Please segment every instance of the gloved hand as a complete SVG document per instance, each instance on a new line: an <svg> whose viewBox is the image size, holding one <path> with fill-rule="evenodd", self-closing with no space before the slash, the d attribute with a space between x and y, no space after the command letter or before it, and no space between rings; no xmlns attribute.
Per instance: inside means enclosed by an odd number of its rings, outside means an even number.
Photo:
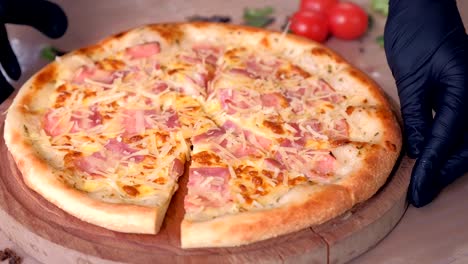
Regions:
<svg viewBox="0 0 468 264"><path fill-rule="evenodd" d="M21 74L21 69L14 53L10 45L5 25L7 23L21 24L31 26L51 38L57 38L62 36L65 32L68 24L65 14L59 6L44 0L0 0L0 63L7 75L14 80L18 80ZM14 90L2 74L0 72L0 102L3 102Z"/></svg>
<svg viewBox="0 0 468 264"><path fill-rule="evenodd" d="M420 207L430 203L443 188L468 171L468 40L455 0L390 0L389 14L384 33L384 42L387 59L398 88L404 125L404 130L407 152L410 157L417 158L412 174L408 194L409 202L415 206Z"/></svg>

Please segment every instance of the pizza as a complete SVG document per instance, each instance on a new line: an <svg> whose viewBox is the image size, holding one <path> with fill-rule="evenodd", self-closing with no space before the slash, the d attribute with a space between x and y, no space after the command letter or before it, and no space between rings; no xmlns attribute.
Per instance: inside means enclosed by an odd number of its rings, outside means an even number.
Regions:
<svg viewBox="0 0 468 264"><path fill-rule="evenodd" d="M77 50L56 59L31 78L19 91L7 113L4 136L7 145L27 186L64 211L84 221L117 232L155 234L159 231L172 197L177 190L179 177L188 177L187 190L183 206L186 213L181 224L181 248L238 246L278 236L323 223L343 213L374 195L390 175L401 150L401 130L390 104L377 84L334 52L318 43L284 33L233 25L195 22L147 25L108 37L95 45Z"/></svg>

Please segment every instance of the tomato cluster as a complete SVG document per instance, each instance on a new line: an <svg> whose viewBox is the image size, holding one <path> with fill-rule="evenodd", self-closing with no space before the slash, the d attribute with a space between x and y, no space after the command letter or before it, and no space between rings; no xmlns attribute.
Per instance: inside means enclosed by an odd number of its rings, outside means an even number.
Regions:
<svg viewBox="0 0 468 264"><path fill-rule="evenodd" d="M324 42L330 34L336 37L347 40L352 40L361 37L367 31L368 23L368 14L359 6L350 2L339 2L339 0L301 0L299 10L293 14L290 20L290 30L295 34L303 36L319 42Z"/></svg>

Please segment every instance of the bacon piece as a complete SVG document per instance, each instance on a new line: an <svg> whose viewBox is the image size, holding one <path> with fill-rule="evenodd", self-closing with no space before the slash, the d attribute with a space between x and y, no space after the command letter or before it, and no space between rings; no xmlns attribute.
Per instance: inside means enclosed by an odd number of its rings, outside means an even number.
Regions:
<svg viewBox="0 0 468 264"><path fill-rule="evenodd" d="M179 118L177 114L178 113L171 109L170 109L165 112L169 114L167 120L167 124L166 122L167 127L171 129L171 130L175 128L179 128L180 126Z"/></svg>
<svg viewBox="0 0 468 264"><path fill-rule="evenodd" d="M111 152L113 152L111 156L115 156L115 158L120 159L121 159L130 155L138 151L139 150L131 148L128 144L127 144L123 142L120 142L115 139L110 139L106 145L104 147ZM131 156L134 162L138 163L143 161L145 156L141 155Z"/></svg>
<svg viewBox="0 0 468 264"><path fill-rule="evenodd" d="M173 179L176 179L181 176L184 172L184 165L180 159L176 158L177 159L174 159L170 175Z"/></svg>
<svg viewBox="0 0 468 264"><path fill-rule="evenodd" d="M288 102L286 98L280 93L279 92L276 92L272 93L262 94L260 98L261 98L262 106L267 107L272 107L277 108L282 107L286 107L288 106Z"/></svg>
<svg viewBox="0 0 468 264"><path fill-rule="evenodd" d="M146 127L145 126L145 110L140 109L138 110L124 110L123 119L122 123L124 127L125 133L127 135L141 134L145 132Z"/></svg>
<svg viewBox="0 0 468 264"><path fill-rule="evenodd" d="M233 68L228 71L231 73L237 74L239 75L243 75L250 78L254 79L258 77L254 74L253 74L245 69L239 68Z"/></svg>
<svg viewBox="0 0 468 264"><path fill-rule="evenodd" d="M213 128L215 129L211 129L204 133L192 137L192 143L195 144L213 140L225 134L227 132L222 128Z"/></svg>
<svg viewBox="0 0 468 264"><path fill-rule="evenodd" d="M99 175L105 173L107 169L111 167L116 165L116 163L111 164L107 158L100 152L96 152L92 154L92 155L75 159L73 163L76 168L80 171L87 173L92 176L96 178L96 177L100 177Z"/></svg>
<svg viewBox="0 0 468 264"><path fill-rule="evenodd" d="M195 57L185 55L181 55L180 58L181 60L190 64L201 64L203 62L202 59Z"/></svg>
<svg viewBox="0 0 468 264"><path fill-rule="evenodd" d="M107 84L112 84L114 80L117 76L112 72L107 71L94 67L93 67L84 66L79 69L73 79L73 83L74 82L78 84L83 84L85 81L85 79L89 79L93 81L102 83Z"/></svg>
<svg viewBox="0 0 468 264"><path fill-rule="evenodd" d="M281 63L275 60L268 61L263 59L258 60L257 58L252 57L248 59L245 63L247 71L256 76L257 78L262 77L266 77L270 75L279 67L280 64Z"/></svg>
<svg viewBox="0 0 468 264"><path fill-rule="evenodd" d="M132 109L133 110L127 109L123 112L122 124L125 131L124 135L131 135L140 134L144 133L146 129L150 129L159 128L166 131L171 131L176 128L180 127L179 119L177 114L178 113L171 109L169 109L163 112L157 112L156 110Z"/></svg>
<svg viewBox="0 0 468 264"><path fill-rule="evenodd" d="M236 124L233 122L229 120L228 120L223 124L223 128L226 130L233 130L235 135L242 135L243 133L249 143L255 147L258 147L259 144L261 148L265 149L269 149L272 143L272 141L264 137L257 135L254 133L250 131L241 128Z"/></svg>
<svg viewBox="0 0 468 264"><path fill-rule="evenodd" d="M91 106L89 111L81 110L77 110L73 111L71 115L67 113L61 114L55 109L48 110L43 119L43 124L44 130L48 136L57 136L69 132L74 133L90 129L102 124L102 117L98 110L96 106Z"/></svg>
<svg viewBox="0 0 468 264"><path fill-rule="evenodd" d="M275 156L278 161L285 165L286 168L291 171L295 171L303 174L310 179L314 181L322 182L326 182L328 181L327 177L334 172L336 165L336 160L331 154L323 152L324 153L316 153L316 150L307 150L299 147L294 151L290 150L282 151L278 151Z"/></svg>
<svg viewBox="0 0 468 264"><path fill-rule="evenodd" d="M230 199L229 188L228 184L230 175L228 168L222 167L204 167L200 168L189 168L189 180L187 185L190 191L189 195L185 196L184 205L185 209L191 210L200 206L207 207L220 207L225 205ZM201 200L201 204L191 204L190 199L196 197Z"/></svg>
<svg viewBox="0 0 468 264"><path fill-rule="evenodd" d="M160 52L160 44L157 42L150 42L148 43L140 44L132 47L126 48L125 52L132 60L134 59L138 59L150 57Z"/></svg>
<svg viewBox="0 0 468 264"><path fill-rule="evenodd" d="M226 112L227 114L231 115L236 113L238 109L247 109L251 106L247 102L248 99L251 103L255 105L259 104L258 99L250 95L248 91L244 90L241 91L232 89L219 89L218 92L219 99L222 107Z"/></svg>
<svg viewBox="0 0 468 264"><path fill-rule="evenodd" d="M196 54L199 58L203 58L207 64L214 66L216 64L221 51L221 49L215 46L209 45L197 45L192 48L192 49Z"/></svg>
<svg viewBox="0 0 468 264"><path fill-rule="evenodd" d="M129 161L133 162L138 163L143 161L145 157L141 155L130 156L134 153L138 151L138 150L131 147L127 144L119 141L115 139L110 139L105 145L103 150L96 152L89 156L79 157L73 161L74 165L81 171L87 173L92 176L96 177L99 175L104 174L110 169L115 168L121 164L126 165Z"/></svg>
<svg viewBox="0 0 468 264"><path fill-rule="evenodd" d="M189 171L189 181L188 186L192 186L201 180L205 179L205 178L210 176L213 177L218 177L223 179L227 182L229 179L230 174L228 168L224 167L203 167L199 168L190 168Z"/></svg>
<svg viewBox="0 0 468 264"><path fill-rule="evenodd" d="M150 90L155 94L159 94L163 92L168 89L168 85L165 83L158 83Z"/></svg>
<svg viewBox="0 0 468 264"><path fill-rule="evenodd" d="M73 111L70 121L74 123L74 124L70 132L74 133L87 130L95 127L101 124L103 119L96 105L95 105L91 107L90 107L89 111L83 111L81 110ZM88 112L91 111L91 113Z"/></svg>
<svg viewBox="0 0 468 264"><path fill-rule="evenodd" d="M319 175L324 176L329 175L334 172L336 164L336 160L333 156L329 155L321 155L321 158L316 161L314 168L315 172L317 172Z"/></svg>
<svg viewBox="0 0 468 264"><path fill-rule="evenodd" d="M199 73L194 73L191 77L187 75L187 79L188 77L192 82L200 87L205 88L207 87L208 79L208 78L207 74Z"/></svg>
<svg viewBox="0 0 468 264"><path fill-rule="evenodd" d="M49 109L44 116L43 121L43 128L47 135L52 136L57 136L68 132L70 128L70 116L68 115L63 115L59 114L56 110L52 109Z"/></svg>
<svg viewBox="0 0 468 264"><path fill-rule="evenodd" d="M342 101L343 101L343 97L341 95L337 94L335 90L325 81L321 79L318 81L318 85L313 91L313 95L321 98L321 100L327 101L333 103L338 103Z"/></svg>
<svg viewBox="0 0 468 264"><path fill-rule="evenodd" d="M336 141L345 140L347 140L349 137L349 126L346 120L346 119L343 118L341 119L334 120L333 129L329 131L327 131L330 138Z"/></svg>
<svg viewBox="0 0 468 264"><path fill-rule="evenodd" d="M265 158L264 161L264 163L267 169L270 170L274 171L277 170L285 170L286 168L286 166L280 162L275 159L271 158Z"/></svg>

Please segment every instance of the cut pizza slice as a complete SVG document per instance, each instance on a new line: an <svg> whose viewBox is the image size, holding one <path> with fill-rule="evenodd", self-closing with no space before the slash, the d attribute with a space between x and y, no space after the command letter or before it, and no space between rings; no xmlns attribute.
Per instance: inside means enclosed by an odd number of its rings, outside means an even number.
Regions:
<svg viewBox="0 0 468 264"><path fill-rule="evenodd" d="M334 184L337 179L336 171L340 170L341 161L337 161L331 152L319 151L309 151L285 147L278 150L271 149L267 150L254 144L238 131L231 130L229 126L215 127L197 135L193 139L192 161L189 170L188 193L185 199L184 207L186 213L181 226L181 242L183 248L202 247L237 246L295 231L325 221L330 215L343 212L353 201L349 191L344 187Z"/></svg>
<svg viewBox="0 0 468 264"><path fill-rule="evenodd" d="M20 167L27 185L57 206L80 219L108 229L122 232L154 234L158 232L173 194L178 188L177 181L184 171L184 165L189 156L190 149L186 139L186 131L190 121L180 114L177 102L182 102L181 96L169 90L166 83L157 72L157 64L160 47L156 41L132 46L114 54L94 60L77 53L62 58L60 64L53 64L43 70L41 74L54 76L54 80L47 84L47 96L37 96L41 100L20 104L19 111L13 111L7 122L8 127L21 125L22 129L6 136L6 140L22 151L20 156L13 154L16 160L27 160L35 165L30 168ZM26 85L24 90L34 90L38 83L36 79ZM22 137L21 141L14 140Z"/></svg>

